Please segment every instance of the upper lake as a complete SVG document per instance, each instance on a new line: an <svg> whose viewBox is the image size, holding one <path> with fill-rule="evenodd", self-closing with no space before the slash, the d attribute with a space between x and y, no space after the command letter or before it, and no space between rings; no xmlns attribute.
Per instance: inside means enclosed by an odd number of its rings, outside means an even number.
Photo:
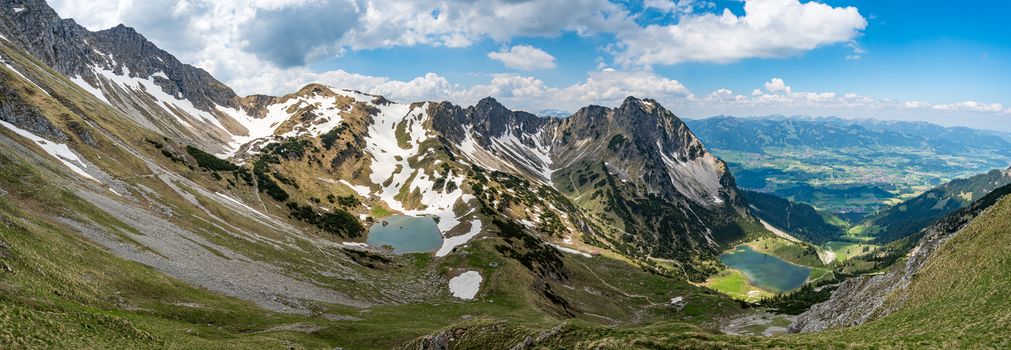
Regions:
<svg viewBox="0 0 1011 350"><path fill-rule="evenodd" d="M729 267L741 271L748 279L750 283L763 289L778 293L786 292L798 288L805 283L811 272L810 268L790 263L774 256L754 251L750 246L742 245L731 251L720 256L720 260Z"/></svg>
<svg viewBox="0 0 1011 350"><path fill-rule="evenodd" d="M402 215L394 215L379 220L371 226L366 242L370 247L381 248L387 245L392 247L395 254L426 252L433 252L439 249L443 242L443 238L435 221L429 217L418 217Z"/></svg>

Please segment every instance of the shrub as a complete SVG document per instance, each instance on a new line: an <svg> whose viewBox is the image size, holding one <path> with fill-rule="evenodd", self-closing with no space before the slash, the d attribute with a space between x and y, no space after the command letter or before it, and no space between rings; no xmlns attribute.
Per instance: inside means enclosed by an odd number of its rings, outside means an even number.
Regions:
<svg viewBox="0 0 1011 350"><path fill-rule="evenodd" d="M235 171L239 169L239 167L232 163L205 152L193 146L187 146L186 149L187 153L195 159L199 167L212 171Z"/></svg>

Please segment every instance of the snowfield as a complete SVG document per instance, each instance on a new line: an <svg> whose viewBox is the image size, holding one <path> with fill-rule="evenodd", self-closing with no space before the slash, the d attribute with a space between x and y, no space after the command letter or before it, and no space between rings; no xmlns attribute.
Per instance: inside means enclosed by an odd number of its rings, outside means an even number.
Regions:
<svg viewBox="0 0 1011 350"><path fill-rule="evenodd" d="M453 296L461 299L468 300L474 299L480 288L482 277L477 271L467 271L449 280L449 289Z"/></svg>

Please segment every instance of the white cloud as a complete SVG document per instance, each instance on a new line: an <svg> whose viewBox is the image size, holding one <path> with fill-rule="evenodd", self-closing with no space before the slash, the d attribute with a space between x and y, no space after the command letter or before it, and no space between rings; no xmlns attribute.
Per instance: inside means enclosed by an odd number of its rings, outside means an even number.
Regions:
<svg viewBox="0 0 1011 350"><path fill-rule="evenodd" d="M791 87L786 85L784 81L780 78L774 78L765 83L764 86L766 90L772 93L782 93L789 94L791 91Z"/></svg>
<svg viewBox="0 0 1011 350"><path fill-rule="evenodd" d="M754 57L784 57L834 43L852 44L854 58L864 52L854 41L866 25L865 19L852 7L833 7L815 2L802 3L798 0L747 0L744 16L737 16L726 10L720 15L697 10L715 8L714 2L695 0L646 0L645 7L674 13L679 17L678 24L641 26L635 22L639 14L633 13L623 4L606 0L415 0L238 0L228 1L194 0L177 1L171 0L99 0L89 1L55 0L51 2L61 15L72 17L91 29L100 29L120 23L135 27L159 45L189 62L201 62L240 52L252 53L260 59L282 67L300 66L317 58L339 55L344 51L415 45L465 47L486 39L502 42L524 37L549 37L569 33L588 35L599 33L614 34L618 40L609 45L619 64L672 64L687 61L725 62Z"/></svg>
<svg viewBox="0 0 1011 350"><path fill-rule="evenodd" d="M691 61L726 62L755 57L785 57L830 44L846 44L852 51L851 60L866 53L856 40L868 23L854 7L834 7L813 1L785 0L746 0L744 15L700 11L713 7L709 1L681 0L675 1L645 0L644 5L677 16L677 24L640 26L625 6L605 0L406 0L149 0L99 0L89 1L55 0L51 4L65 17L72 17L93 31L125 22L180 59L206 69L242 95L256 93L284 95L313 82L381 94L398 101L445 100L467 105L487 95L499 98L510 107L531 110L550 108L573 110L588 104L617 105L628 95L654 98L681 115L704 116L719 114L755 115L777 113L852 116L932 116L941 122L959 116L998 115L1006 119L1011 109L1001 104L970 101L943 103L892 100L849 93L800 91L778 77L745 94L722 88L698 97L680 82L651 72L649 65ZM597 59L598 67L582 81L565 86L551 86L534 77L517 74L488 74L487 82L468 86L457 85L435 72L404 80L358 74L341 70L315 72L303 64L308 60L352 50L414 45L464 47L488 39L505 44L515 38L556 36L566 33L615 35L616 40L603 50L615 56ZM514 69L546 69L554 66L553 57L536 48L520 45L488 55ZM522 61L540 54L546 58L539 63ZM260 23L270 30L249 30ZM328 11L320 10L323 5L332 6Z"/></svg>
<svg viewBox="0 0 1011 350"><path fill-rule="evenodd" d="M712 1L694 0L643 0L643 8L649 8L656 9L663 12L672 13L678 15L691 14L697 9L713 8L717 5Z"/></svg>
<svg viewBox="0 0 1011 350"><path fill-rule="evenodd" d="M340 88L353 89L386 96L392 100L406 102L429 100L439 101L446 100L463 105L470 105L487 96L494 97L511 107L528 110L537 110L552 108L573 110L591 104L608 106L617 105L627 96L647 97L669 101L694 99L692 93L679 81L658 76L648 71L629 72L623 71L597 71L589 73L584 81L561 87L553 87L534 77L517 74L491 74L487 82L470 86L454 84L438 74L430 73L405 82L382 77L367 76L340 71L318 73L297 69L288 69L262 75L246 82L251 85L285 76L289 79L287 91L295 91L304 84L318 82Z"/></svg>
<svg viewBox="0 0 1011 350"><path fill-rule="evenodd" d="M555 36L567 31L584 35L628 29L635 26L627 10L622 6L606 0L528 0L524 1L504 0L452 0L448 1L426 0L407 1L397 0L367 0L363 6L362 23L347 35L342 43L354 49L420 44L455 47L468 46L484 38L504 42L516 37Z"/></svg>
<svg viewBox="0 0 1011 350"><path fill-rule="evenodd" d="M543 50L527 45L517 45L508 50L503 50L496 52L490 52L487 56L491 59L502 62L505 66L510 68L528 71L537 70L551 69L555 68L555 58Z"/></svg>
<svg viewBox="0 0 1011 350"><path fill-rule="evenodd" d="M846 45L852 50L851 54L847 55L846 58L848 60L857 60L861 59L866 52L864 48L855 41L851 41Z"/></svg>
<svg viewBox="0 0 1011 350"><path fill-rule="evenodd" d="M590 73L585 82L572 85L565 89L563 95L558 97L558 101L579 101L585 104L598 104L609 105L618 103L629 95L643 98L648 97L656 99L673 99L693 97L691 92L679 81L659 76L647 71L628 72L624 71L605 70Z"/></svg>
<svg viewBox="0 0 1011 350"><path fill-rule="evenodd" d="M833 116L849 118L865 118L874 117L884 119L928 121L944 125L961 125L989 129L1001 129L1011 131L1006 125L1011 125L1003 121L1011 111L1000 103L985 103L974 101L967 101L944 104L937 104L920 101L901 101L885 98L878 98L852 93L839 93L828 91L797 91L780 78L773 78L747 95L738 94L728 89L718 89L699 99L659 100L673 110L680 111L682 115L693 117L705 117L713 115L728 115L749 116L779 114L798 115Z"/></svg>
<svg viewBox="0 0 1011 350"><path fill-rule="evenodd" d="M747 0L744 6L745 14L739 17L726 8L720 15L710 13L682 16L677 24L665 25L654 25L618 33L622 48L617 54L618 63L639 65L672 64L690 61L717 62L730 62L747 58L766 58L783 57L803 52L828 44L849 42L855 39L868 24L855 7L835 7L815 2L802 3L798 0Z"/></svg>
<svg viewBox="0 0 1011 350"><path fill-rule="evenodd" d="M89 29L100 30L121 23L134 27L159 46L176 55L183 61L205 68L221 80L231 84L247 79L251 69L271 69L277 67L301 67L314 59L338 55L345 51L416 45L463 47L485 39L503 42L519 37L555 36L570 32L586 35L632 29L636 26L625 7L606 0L528 0L524 1L502 0L240 0L227 1L195 0L178 1L172 0L97 0L91 1L53 0L52 5L63 17L73 17ZM266 89L277 91L270 83Z"/></svg>
<svg viewBox="0 0 1011 350"><path fill-rule="evenodd" d="M949 104L941 104L933 105L931 108L938 110L945 111L970 112L995 113L1000 113L1006 111L1001 103L983 103L971 100Z"/></svg>

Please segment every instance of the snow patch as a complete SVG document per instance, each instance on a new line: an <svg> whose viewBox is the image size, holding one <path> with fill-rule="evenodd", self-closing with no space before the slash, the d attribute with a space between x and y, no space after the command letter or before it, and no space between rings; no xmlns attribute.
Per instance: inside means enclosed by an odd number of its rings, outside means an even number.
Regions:
<svg viewBox="0 0 1011 350"><path fill-rule="evenodd" d="M482 277L477 271L467 271L449 280L449 289L453 296L462 299L469 300L474 299L480 288Z"/></svg>
<svg viewBox="0 0 1011 350"><path fill-rule="evenodd" d="M369 198L371 194L371 189L368 187L359 185L355 185L343 179L338 182L348 187L357 193L362 197Z"/></svg>
<svg viewBox="0 0 1011 350"><path fill-rule="evenodd" d="M438 226L443 235L461 222L452 208L460 200L467 202L473 196L465 195L460 186L464 178L462 174L451 174L446 177L446 183L452 182L457 186L453 191L433 190L434 180L421 169L413 169L408 159L421 153L421 143L432 136L424 126L428 118L428 102L417 108L413 108L409 105L392 103L383 105L372 105L380 111L374 116L366 137L366 149L372 157L370 179L372 183L382 186L377 195L392 209L410 216L433 215L439 217ZM404 186L409 186L405 189L407 193L420 192L421 196L420 201L427 207L417 210L409 210L396 198ZM406 148L401 147L397 137L397 128L402 125L406 138ZM362 94L359 98L372 97Z"/></svg>
<svg viewBox="0 0 1011 350"><path fill-rule="evenodd" d="M97 98L107 103L109 103L103 92L99 89L93 86L79 76L70 77L70 80L81 88Z"/></svg>
<svg viewBox="0 0 1011 350"><path fill-rule="evenodd" d="M445 238L442 246L435 254L436 257L442 257L447 255L456 247L465 244L479 234L483 225L480 220L474 219L476 220L471 221L471 228L469 232L465 234L457 236Z"/></svg>
<svg viewBox="0 0 1011 350"><path fill-rule="evenodd" d="M49 154L57 159L73 171L82 177L100 182L82 169L88 167L66 144L56 143L45 139L5 121L0 120L0 124L20 135L34 142Z"/></svg>
<svg viewBox="0 0 1011 350"><path fill-rule="evenodd" d="M126 67L122 67L124 73L120 75L111 70L101 69L97 67L93 67L93 71L100 76L127 89L139 92L146 93L155 99L156 104L163 109L170 115L176 118L177 121L187 127L194 128L180 114L179 112L185 113L194 118L201 119L217 127L222 130L226 130L217 118L208 112L197 109L189 100L180 98L167 93L153 80L156 76L167 80L167 75L163 72L157 72L146 78L136 77L130 76L130 70Z"/></svg>
<svg viewBox="0 0 1011 350"><path fill-rule="evenodd" d="M48 92L40 86L36 84L36 83L29 79L18 70L1 57L0 58L0 62L3 62L6 67L19 76L24 80L31 84L47 95L51 96Z"/></svg>
<svg viewBox="0 0 1011 350"><path fill-rule="evenodd" d="M552 162L550 155L550 145L545 145L540 142L543 130L539 130L536 134L520 134L524 137L529 138L534 145L532 147L527 145L511 130L506 132L503 136L492 138L492 149L502 155L507 155L529 171L540 176L543 181L550 185L553 172L551 168Z"/></svg>
<svg viewBox="0 0 1011 350"><path fill-rule="evenodd" d="M592 255L578 250L561 246L556 244L550 243L548 244L560 251L571 254L578 255L589 258L592 258Z"/></svg>
<svg viewBox="0 0 1011 350"><path fill-rule="evenodd" d="M342 245L350 247L360 248L364 249L368 249L369 247L366 243L358 242L342 242Z"/></svg>

